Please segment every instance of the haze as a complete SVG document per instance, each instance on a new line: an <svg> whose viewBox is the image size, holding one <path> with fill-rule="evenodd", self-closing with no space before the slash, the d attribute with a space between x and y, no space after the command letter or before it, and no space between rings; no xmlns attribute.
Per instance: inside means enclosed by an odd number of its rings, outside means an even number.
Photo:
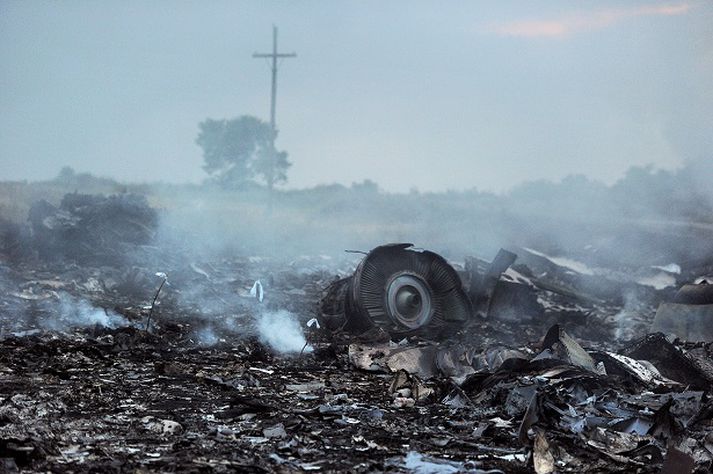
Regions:
<svg viewBox="0 0 713 474"><path fill-rule="evenodd" d="M195 144L199 121L247 114L269 119L269 69L264 61L251 58L253 51L269 52L272 23L280 28L280 50L299 54L280 65L277 108L278 146L290 154L289 189L372 179L387 191L470 189L503 191L523 181L580 174L608 183L618 180L630 166L648 164L668 170L711 153L713 136L713 2L556 1L546 2L181 2L19 2L4 0L0 5L0 171L4 180L54 178L62 166L128 181L200 182L205 179L200 148Z"/></svg>

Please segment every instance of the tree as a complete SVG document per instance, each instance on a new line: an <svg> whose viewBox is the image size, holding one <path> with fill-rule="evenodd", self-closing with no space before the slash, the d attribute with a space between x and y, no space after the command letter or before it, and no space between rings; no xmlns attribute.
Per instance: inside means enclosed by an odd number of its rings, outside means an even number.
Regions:
<svg viewBox="0 0 713 474"><path fill-rule="evenodd" d="M266 185L271 192L275 184L283 183L287 181L287 176L286 172L291 164L287 158L287 153L283 151L277 151L273 146L268 149L262 150L258 153L257 159L252 162L251 169Z"/></svg>
<svg viewBox="0 0 713 474"><path fill-rule="evenodd" d="M277 184L287 180L286 170L290 165L285 151L278 152L273 145L277 134L269 124L255 117L245 115L237 118L219 120L207 119L199 124L199 134L195 142L203 149L204 164L203 168L217 183L228 188L242 188L252 181L258 180L264 182L270 190Z"/></svg>

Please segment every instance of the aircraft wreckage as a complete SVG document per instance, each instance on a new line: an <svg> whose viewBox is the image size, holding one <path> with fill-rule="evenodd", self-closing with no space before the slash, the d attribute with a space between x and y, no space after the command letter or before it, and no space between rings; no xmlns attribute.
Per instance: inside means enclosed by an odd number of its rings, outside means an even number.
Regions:
<svg viewBox="0 0 713 474"><path fill-rule="evenodd" d="M431 339L446 339L458 331L489 317L507 317L517 311L522 319L542 313L532 285L500 278L518 256L502 248L490 264L471 257L467 259L464 270L458 271L441 256L428 250L416 249L409 243L397 243L377 247L367 254L351 276L336 281L326 289L320 305L320 320L330 332L358 334L370 331L384 331L395 340L410 336L419 336Z"/></svg>
<svg viewBox="0 0 713 474"><path fill-rule="evenodd" d="M84 471L261 472L574 472L703 473L713 468L713 344L710 337L711 284L695 275L710 275L713 264L675 275L680 291L671 286L661 290L639 283L652 276L578 271L530 247L501 250L491 262L468 256L460 264L404 243L377 246L358 261L326 262L319 256L286 261L241 257L201 261L175 250L152 247L155 216L145 201L129 197L105 199L71 195L58 206L36 206L28 223L7 240L0 275L0 472ZM297 345L283 352L274 345L274 335L296 327ZM317 316L322 329L306 322Z"/></svg>

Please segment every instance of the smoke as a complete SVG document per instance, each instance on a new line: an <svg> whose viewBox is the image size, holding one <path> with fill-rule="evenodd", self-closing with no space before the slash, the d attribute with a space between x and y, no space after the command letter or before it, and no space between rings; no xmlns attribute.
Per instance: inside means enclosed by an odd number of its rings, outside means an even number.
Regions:
<svg viewBox="0 0 713 474"><path fill-rule="evenodd" d="M36 331L68 332L74 329L96 326L100 326L112 329L133 325L130 321L121 315L109 309L97 307L84 299L73 296L65 292L60 292L54 297L39 301L27 301L13 310L13 323L8 325L9 333L16 335L31 334Z"/></svg>
<svg viewBox="0 0 713 474"><path fill-rule="evenodd" d="M645 312L649 309L646 304L642 302L636 293L632 291L628 291L623 294L624 302L624 307L614 316L614 320L616 327L614 334L616 340L623 341L629 341L647 332L647 327L641 328L644 321L643 317Z"/></svg>
<svg viewBox="0 0 713 474"><path fill-rule="evenodd" d="M257 317L257 329L261 341L276 351L283 354L299 353L304 347L306 351L311 351L311 347L305 347L306 341L302 328L296 315L283 310L273 312L264 312Z"/></svg>
<svg viewBox="0 0 713 474"><path fill-rule="evenodd" d="M97 325L109 328L115 328L131 325L127 319L111 310L95 307L85 300L76 298L67 293L59 293L59 318L49 320L47 329L54 329L59 330L64 328L92 326Z"/></svg>
<svg viewBox="0 0 713 474"><path fill-rule="evenodd" d="M713 211L713 195L700 184L701 178L710 174L711 166L701 161L689 161L679 170L668 171L645 167L631 168L623 178L611 186L580 176L570 176L558 182L540 181L523 183L500 195L469 190L443 193L384 193L376 187L331 185L299 190L280 191L275 194L273 213L266 213L268 198L263 190L229 191L207 186L182 188L156 185L152 190L160 202L171 203L163 214L157 245L178 247L195 260L213 260L216 255L262 256L288 261L299 255L326 254L337 258L344 249L367 250L386 242L412 242L456 260L470 254L489 259L502 247L527 247L579 261L587 265L617 268L623 265L634 268L693 260L713 249L710 216ZM695 229L686 227L686 223L697 225Z"/></svg>
<svg viewBox="0 0 713 474"><path fill-rule="evenodd" d="M217 344L220 340L218 336L215 332L212 326L209 325L204 327L197 331L196 336L197 341L200 346L204 346L209 347Z"/></svg>
<svg viewBox="0 0 713 474"><path fill-rule="evenodd" d="M272 213L267 212L268 197L262 187L245 191L229 191L208 186L148 185L133 190L147 194L152 207L160 207L157 234L149 244L117 247L113 261L95 272L102 284L88 291L127 296L131 305L149 305L156 289L155 269L165 270L171 276L171 287L163 288L157 321L163 314L190 319L197 343L209 346L226 337L248 337L256 334L277 352L292 353L300 351L306 342L297 318L305 321L311 316L300 298L312 298L312 283L323 282L356 264L361 256L343 253L347 249L367 251L386 242L412 242L455 261L472 254L490 261L500 247L525 247L551 257L558 263L588 275L590 268L615 270L612 274L640 275L639 269L679 263L680 280L706 273L703 267L713 249L713 200L694 183L712 169L707 164L690 162L676 172L633 167L617 184L607 185L581 177L570 177L558 183L543 181L522 184L499 196L474 190L437 193L388 194L373 186L320 186L310 189L276 191ZM41 308L18 312L27 319L23 327L55 329L101 324L111 328L129 324L121 316L65 294L42 303L23 303ZM636 298L630 295L616 319L618 339L627 338L635 330ZM271 309L282 308L288 311L264 312L249 289L260 279ZM22 282L7 282L8 291L15 291ZM74 281L78 275L58 275L62 281Z"/></svg>

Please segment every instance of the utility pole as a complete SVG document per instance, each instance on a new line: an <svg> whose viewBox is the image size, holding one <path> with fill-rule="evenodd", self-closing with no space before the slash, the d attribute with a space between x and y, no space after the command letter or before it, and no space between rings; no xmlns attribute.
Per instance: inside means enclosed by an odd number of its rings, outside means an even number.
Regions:
<svg viewBox="0 0 713 474"><path fill-rule="evenodd" d="M252 58L269 58L272 60L271 69L272 78L271 85L270 119L270 123L273 133L270 151L274 166L276 153L275 142L274 144L277 131L276 124L276 106L277 82L278 58L293 58L297 56L296 53L278 53L277 36L278 31L277 27L273 24L273 48L272 53L254 53ZM272 199L274 180L274 172L272 176L268 177L267 182L269 194L269 208L271 211L272 205Z"/></svg>
<svg viewBox="0 0 713 474"><path fill-rule="evenodd" d="M277 38L278 31L276 26L273 25L273 53L254 53L252 58L268 58L272 59L271 72L272 72L271 93L270 120L271 127L276 131L276 105L277 83L278 58L292 58L297 56L296 53L278 53Z"/></svg>

